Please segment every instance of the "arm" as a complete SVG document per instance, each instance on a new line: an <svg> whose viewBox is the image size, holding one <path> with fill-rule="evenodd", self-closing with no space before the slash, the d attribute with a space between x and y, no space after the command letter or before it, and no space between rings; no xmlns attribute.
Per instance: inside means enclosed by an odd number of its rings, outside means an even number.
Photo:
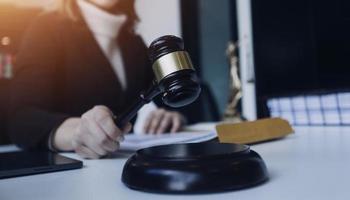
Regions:
<svg viewBox="0 0 350 200"><path fill-rule="evenodd" d="M11 93L11 108L9 130L10 136L14 143L23 148L47 148L47 143L50 132L70 116L59 112L57 110L59 102L57 92L60 89L57 80L60 76L58 68L61 53L59 43L54 35L58 35L52 29L54 21L44 18L48 16L41 16L36 19L28 30L25 35L19 52L15 70L15 77L12 83Z"/></svg>
<svg viewBox="0 0 350 200"><path fill-rule="evenodd" d="M60 99L60 93L64 88L60 87L64 78L63 52L62 41L59 30L53 30L57 25L54 20L41 17L37 19L28 31L25 37L19 54L15 77L13 84L11 100L11 123L9 128L9 132L12 139L18 146L28 149L37 148L42 148L47 149L49 145L60 151L75 151L83 157L90 158L97 158L117 149L122 138L122 133L129 131L130 125L121 130L114 125L112 120L113 116L109 109L103 106L98 106L88 111L81 116L74 117L64 113L60 113L65 102Z"/></svg>

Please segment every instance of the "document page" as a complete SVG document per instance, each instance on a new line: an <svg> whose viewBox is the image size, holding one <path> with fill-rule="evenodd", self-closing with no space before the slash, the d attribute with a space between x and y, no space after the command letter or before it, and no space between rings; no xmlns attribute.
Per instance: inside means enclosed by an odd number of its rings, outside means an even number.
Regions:
<svg viewBox="0 0 350 200"><path fill-rule="evenodd" d="M195 143L207 141L217 137L217 134L214 132L180 132L176 133L166 133L157 135L151 134L131 134L125 135L125 140L121 143L120 150L125 151L135 151L139 149L149 147L168 144L183 143Z"/></svg>

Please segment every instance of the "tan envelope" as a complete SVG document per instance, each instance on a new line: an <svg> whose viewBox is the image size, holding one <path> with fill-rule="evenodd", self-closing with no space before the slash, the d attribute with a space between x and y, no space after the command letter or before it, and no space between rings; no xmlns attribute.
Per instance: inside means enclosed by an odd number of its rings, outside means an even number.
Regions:
<svg viewBox="0 0 350 200"><path fill-rule="evenodd" d="M279 118L270 118L264 119L248 122L244 122L235 124L220 124L216 126L217 134L218 132L219 141L223 143L232 143L243 144L256 143L279 138L284 137L288 135L293 133L294 131L291 126L286 120Z"/></svg>

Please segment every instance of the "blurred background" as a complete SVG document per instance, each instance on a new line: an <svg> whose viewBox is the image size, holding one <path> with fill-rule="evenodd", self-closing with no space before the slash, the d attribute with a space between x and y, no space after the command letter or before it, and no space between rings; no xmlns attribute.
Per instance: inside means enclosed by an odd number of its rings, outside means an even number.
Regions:
<svg viewBox="0 0 350 200"><path fill-rule="evenodd" d="M204 92L189 114L194 121L222 121L232 97L236 95L238 102L234 107L240 118L250 120L267 117L282 117L289 120L294 125L350 125L350 61L349 57L350 39L350 2L345 0L295 0L291 1L265 0L222 0L218 1L208 0L136 0L136 9L141 21L137 28L148 46L153 39L162 35L169 34L183 37L187 48L203 83ZM2 143L8 141L6 134L6 117L10 91L9 87L13 74L13 66L16 61L16 54L24 32L33 18L54 0L0 0L0 139ZM235 59L240 86L238 89L241 95L233 92L234 82L230 73L235 66ZM231 41L235 45L236 51L228 51L228 45Z"/></svg>

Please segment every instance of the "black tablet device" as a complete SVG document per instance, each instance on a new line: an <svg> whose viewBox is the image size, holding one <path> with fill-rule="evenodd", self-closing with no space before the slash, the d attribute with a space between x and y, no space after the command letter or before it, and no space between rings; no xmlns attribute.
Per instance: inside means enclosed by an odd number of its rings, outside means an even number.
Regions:
<svg viewBox="0 0 350 200"><path fill-rule="evenodd" d="M18 176L30 175L34 174L51 172L65 170L81 168L82 166L82 162L74 159L68 158L52 152L34 152L19 151L15 152L0 153L0 178L6 178Z"/></svg>

